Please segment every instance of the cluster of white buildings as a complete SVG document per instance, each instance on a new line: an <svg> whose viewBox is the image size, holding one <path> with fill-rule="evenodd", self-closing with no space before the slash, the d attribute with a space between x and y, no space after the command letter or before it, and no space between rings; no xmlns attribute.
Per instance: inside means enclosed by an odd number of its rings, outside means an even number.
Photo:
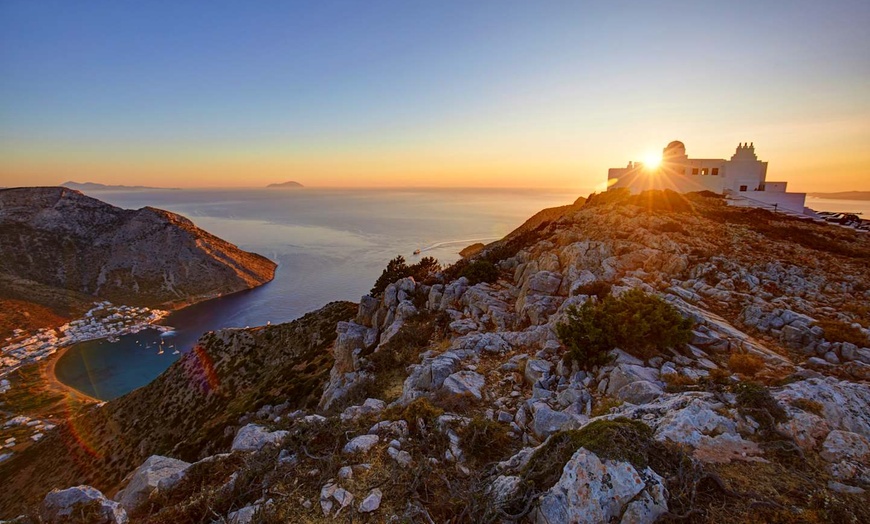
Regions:
<svg viewBox="0 0 870 524"><path fill-rule="evenodd" d="M758 207L804 214L806 193L791 193L786 191L787 182L766 180L768 163L758 160L753 143L742 143L738 145L735 154L729 159L704 159L688 158L684 144L679 141L672 141L664 148L661 163L655 166L646 165L642 162L629 162L627 167L608 169L608 189L627 188L633 193L654 189L668 189L682 193L706 190L727 196L730 205Z"/></svg>
<svg viewBox="0 0 870 524"><path fill-rule="evenodd" d="M150 309L146 307L115 306L108 302L99 302L80 319L72 321L56 329L50 328L43 328L31 335L19 329L14 330L13 335L5 340L6 345L0 349L0 378L24 365L39 361L55 352L62 347L83 341L104 338L111 339L129 333L135 333L150 326L167 315L168 311ZM4 392L10 386L0 383L0 388ZM160 326L156 329L170 330L170 327Z"/></svg>
<svg viewBox="0 0 870 524"><path fill-rule="evenodd" d="M0 377L6 376L13 371L25 365L39 361L56 352L59 348L82 341L104 338L111 339L129 333L135 333L147 328L154 328L168 332L171 327L151 325L166 316L168 311L150 309L145 307L115 306L108 302L99 302L83 318L72 321L56 329L48 328L39 329L34 335L19 329L14 330L13 336L5 339L5 346L0 349ZM3 414L8 418L0 427L0 463L13 456L15 446L41 440L46 432L55 428L55 423L49 420L42 420L7 412ZM12 384L8 378L0 378L0 396L12 388Z"/></svg>

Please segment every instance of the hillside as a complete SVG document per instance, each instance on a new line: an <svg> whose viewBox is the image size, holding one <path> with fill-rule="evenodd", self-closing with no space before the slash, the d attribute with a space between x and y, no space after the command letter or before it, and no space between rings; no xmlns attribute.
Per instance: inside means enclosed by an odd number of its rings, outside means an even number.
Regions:
<svg viewBox="0 0 870 524"><path fill-rule="evenodd" d="M276 264L262 256L244 251L229 243L196 227L191 221L179 215L150 207L134 210L120 209L65 187L0 189L0 291L3 297L33 302L49 308L65 307L72 312L57 311L62 315L74 316L95 299L105 299L112 302L153 307L171 308L258 286L273 279Z"/></svg>
<svg viewBox="0 0 870 524"><path fill-rule="evenodd" d="M848 191L844 192L826 193L820 192L808 193L808 196L812 197L829 199L852 200L870 200L870 191Z"/></svg>
<svg viewBox="0 0 870 524"><path fill-rule="evenodd" d="M273 183L266 186L269 188L300 188L305 187L301 183L294 181L289 181L281 183Z"/></svg>
<svg viewBox="0 0 870 524"><path fill-rule="evenodd" d="M101 407L94 407L14 458L0 464L0 477L7 488L0 493L0 515L14 516L53 488L81 484L90 484L108 492L131 470L152 454L169 455L191 461L221 451L231 443L233 432L227 434L225 429L238 424L241 416L268 404L281 405L286 412L315 406L332 361L328 348L334 340L336 323L351 317L355 309L353 304L336 302L290 323L244 330L229 329L203 335L194 350L185 355L151 383Z"/></svg>
<svg viewBox="0 0 870 524"><path fill-rule="evenodd" d="M138 522L334 522L669 522L867 522L870 518L870 336L867 303L870 298L870 239L843 228L801 221L762 210L730 208L719 197L652 192L634 196L614 191L544 212L501 241L448 268L393 282L376 296L362 296L353 321L347 305L334 305L295 324L206 334L199 348L147 387L74 419L23 455L0 467L0 479L14 487L0 496L3 514L10 516L41 499L48 489L89 482L110 495L121 485L120 506L93 493L95 504ZM309 341L310 351L276 366L261 357L289 344L268 340L273 328ZM195 464L174 463L172 482L145 481L163 458L146 456L158 453ZM76 488L50 496L41 508L53 511L60 496L84 492ZM216 383L223 397L244 399L237 404L207 400ZM305 393L276 387L303 380ZM211 359L218 378L198 370ZM108 444L123 433L124 444ZM306 330L314 321L318 336Z"/></svg>

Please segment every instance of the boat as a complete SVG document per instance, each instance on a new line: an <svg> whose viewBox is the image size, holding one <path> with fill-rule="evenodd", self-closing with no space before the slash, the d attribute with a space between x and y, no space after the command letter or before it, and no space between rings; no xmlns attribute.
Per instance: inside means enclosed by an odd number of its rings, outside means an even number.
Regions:
<svg viewBox="0 0 870 524"><path fill-rule="evenodd" d="M164 350L161 348L158 352L157 354L160 355L164 353Z"/></svg>
<svg viewBox="0 0 870 524"><path fill-rule="evenodd" d="M173 355L177 355L181 353L180 352L179 350L176 350L172 352Z"/></svg>
<svg viewBox="0 0 870 524"><path fill-rule="evenodd" d="M418 255L422 252L421 251L420 249L416 249L413 253L414 255Z"/></svg>

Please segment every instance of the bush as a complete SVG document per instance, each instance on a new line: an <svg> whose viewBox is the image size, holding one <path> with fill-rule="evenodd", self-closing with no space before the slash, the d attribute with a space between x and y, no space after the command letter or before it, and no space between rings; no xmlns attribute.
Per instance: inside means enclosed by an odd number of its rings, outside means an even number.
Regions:
<svg viewBox="0 0 870 524"><path fill-rule="evenodd" d="M498 422L484 418L478 415L472 418L470 422L458 431L461 442L461 446L468 459L474 464L483 466L501 459L512 450L512 442L507 433L506 427Z"/></svg>
<svg viewBox="0 0 870 524"><path fill-rule="evenodd" d="M468 263L460 272L460 277L466 277L471 285L483 282L491 283L496 281L499 275L499 270L493 263L488 260L481 259Z"/></svg>
<svg viewBox="0 0 870 524"><path fill-rule="evenodd" d="M786 421L788 418L787 414L780 404L772 396L767 388L761 384L753 382L740 382L735 388L737 405L742 412L753 417L760 423L762 427L769 430L773 428L777 423Z"/></svg>
<svg viewBox="0 0 870 524"><path fill-rule="evenodd" d="M435 274L441 270L441 266L434 257L423 257L418 263L408 266L403 256L399 255L390 261L369 293L373 295L380 295L386 288L390 284L400 279L408 277L413 277L415 281L420 282L431 281Z"/></svg>
<svg viewBox="0 0 870 524"><path fill-rule="evenodd" d="M581 285L577 290L575 294L580 295L595 296L597 299L602 300L611 294L612 289L612 285L608 282L600 280L597 280Z"/></svg>
<svg viewBox="0 0 870 524"><path fill-rule="evenodd" d="M576 361L585 370L608 362L607 352L617 347L639 358L645 359L653 357L665 348L685 345L690 339L693 322L690 318L683 318L675 308L660 298L646 294L642 291L633 289L618 297L608 296L598 302L588 301L579 308L571 307L567 310L568 321L557 324L556 331L561 341L568 349L565 359Z"/></svg>
<svg viewBox="0 0 870 524"><path fill-rule="evenodd" d="M865 347L870 345L870 342L861 330L848 323L837 320L821 320L815 323L824 330L824 335L825 339L831 342L846 342L851 343L859 347Z"/></svg>
<svg viewBox="0 0 870 524"><path fill-rule="evenodd" d="M753 376L763 369L764 369L765 365L764 361L758 356L747 353L732 353L729 359L728 365L729 369L736 373L739 373L744 375Z"/></svg>

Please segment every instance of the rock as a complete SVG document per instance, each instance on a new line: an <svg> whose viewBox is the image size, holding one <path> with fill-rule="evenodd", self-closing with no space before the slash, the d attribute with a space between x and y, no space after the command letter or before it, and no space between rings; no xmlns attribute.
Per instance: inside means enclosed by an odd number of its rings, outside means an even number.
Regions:
<svg viewBox="0 0 870 524"><path fill-rule="evenodd" d="M150 457L138 468L131 474L125 488L118 492L115 499L126 511L131 512L154 492L169 489L177 483L183 476L190 463L167 457L155 455Z"/></svg>
<svg viewBox="0 0 870 524"><path fill-rule="evenodd" d="M231 451L258 451L268 444L277 444L289 433L286 431L279 431L271 432L266 428L257 424L250 423L240 429L236 435L231 446Z"/></svg>
<svg viewBox="0 0 870 524"><path fill-rule="evenodd" d="M541 439L543 439L555 432L564 429L573 429L580 425L578 420L570 414L554 410L545 404L539 403L535 408L532 426L532 430L535 435Z"/></svg>
<svg viewBox="0 0 870 524"><path fill-rule="evenodd" d="M866 408L870 403L870 385L839 380L832 377L824 378L811 378L789 384L781 388L772 390L772 395L784 405L791 405L795 400L804 399L816 402L822 406L821 415L832 429L837 429L857 433L870 440L870 411Z"/></svg>
<svg viewBox="0 0 870 524"><path fill-rule="evenodd" d="M531 359L526 362L524 374L525 381L530 385L534 385L540 379L549 375L553 364L545 360Z"/></svg>
<svg viewBox="0 0 870 524"><path fill-rule="evenodd" d="M358 453L366 453L379 442L379 436L372 434L368 434L355 437L346 444L343 449L343 453L349 454Z"/></svg>
<svg viewBox="0 0 870 524"><path fill-rule="evenodd" d="M663 389L656 384L648 381L637 381L629 384L620 389L617 394L617 398L638 405L649 403L663 394Z"/></svg>
<svg viewBox="0 0 870 524"><path fill-rule="evenodd" d="M620 519L624 523L651 523L667 511L667 491L662 478L649 468L639 472L628 462L602 460L590 451L582 447L568 461L557 484L542 495L535 513L535 521L539 524L566 523L583 523L596 524Z"/></svg>
<svg viewBox="0 0 870 524"><path fill-rule="evenodd" d="M340 415L340 419L344 422L358 419L363 416L377 414L381 412L386 408L386 403L383 401L378 399L368 398L361 406L350 406Z"/></svg>
<svg viewBox="0 0 870 524"><path fill-rule="evenodd" d="M659 380L659 370L642 366L627 364L619 364L608 374L608 384L606 393L611 396L616 396L621 389L631 383L639 381L655 382Z"/></svg>
<svg viewBox="0 0 870 524"><path fill-rule="evenodd" d="M833 491L839 493L855 495L859 495L864 494L865 490L859 487L851 486L834 481L828 481L828 488Z"/></svg>
<svg viewBox="0 0 870 524"><path fill-rule="evenodd" d="M486 382L482 374L472 371L461 371L450 375L444 380L441 391L454 396L461 396L470 395L479 400L483 399L481 390Z"/></svg>
<svg viewBox="0 0 870 524"><path fill-rule="evenodd" d="M121 505L106 498L99 490L87 485L82 485L62 490L53 490L46 495L39 509L39 514L41 521L47 524L59 524L68 522L75 516L80 516L83 511L88 511L88 523L99 524L126 524L128 520L127 513Z"/></svg>
<svg viewBox="0 0 870 524"><path fill-rule="evenodd" d="M359 504L359 513L369 513L375 511L379 508L383 496L382 491L376 488L371 490L364 500Z"/></svg>
<svg viewBox="0 0 870 524"><path fill-rule="evenodd" d="M227 517L228 524L250 524L253 520L254 517L260 506L256 504L246 506L236 511L229 513Z"/></svg>
<svg viewBox="0 0 870 524"><path fill-rule="evenodd" d="M831 463L830 468L832 475L838 480L866 482L870 482L870 442L860 434L839 430L832 430L824 441L819 455L825 460Z"/></svg>
<svg viewBox="0 0 870 524"><path fill-rule="evenodd" d="M521 481L520 477L511 475L511 476L500 475L493 481L487 489L487 492L492 499L495 507L502 507L505 503L510 501L518 491Z"/></svg>

